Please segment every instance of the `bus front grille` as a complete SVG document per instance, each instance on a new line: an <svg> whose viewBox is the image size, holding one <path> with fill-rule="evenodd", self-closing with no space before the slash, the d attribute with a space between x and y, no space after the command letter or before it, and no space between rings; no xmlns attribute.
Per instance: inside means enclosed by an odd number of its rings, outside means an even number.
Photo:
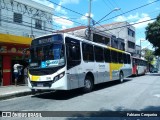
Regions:
<svg viewBox="0 0 160 120"><path fill-rule="evenodd" d="M54 81L47 81L39 82L35 82L31 81L32 88L33 87L51 87L51 86L53 82Z"/></svg>

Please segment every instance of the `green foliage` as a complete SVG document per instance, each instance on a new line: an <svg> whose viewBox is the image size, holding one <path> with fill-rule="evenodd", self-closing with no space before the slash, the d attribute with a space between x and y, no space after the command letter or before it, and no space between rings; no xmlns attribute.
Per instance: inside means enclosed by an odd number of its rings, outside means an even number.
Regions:
<svg viewBox="0 0 160 120"><path fill-rule="evenodd" d="M158 16L157 17L156 21L155 21L152 23L148 24L148 26L146 28L145 35L146 33L146 38L149 42L153 44L154 47L156 47L155 55L160 55L160 15Z"/></svg>
<svg viewBox="0 0 160 120"><path fill-rule="evenodd" d="M144 51L144 57L148 62L149 63L151 64L152 62L153 64L154 56L155 58L154 53L153 51L146 48L147 49L142 50Z"/></svg>

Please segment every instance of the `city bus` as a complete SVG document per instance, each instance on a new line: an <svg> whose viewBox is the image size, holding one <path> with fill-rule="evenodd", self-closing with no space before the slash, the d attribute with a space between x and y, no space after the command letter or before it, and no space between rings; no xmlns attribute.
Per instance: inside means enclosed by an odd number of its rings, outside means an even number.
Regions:
<svg viewBox="0 0 160 120"><path fill-rule="evenodd" d="M36 38L32 40L31 45L29 49L30 53L29 63L28 78L28 84L29 88L33 91L38 90L69 90L78 88L82 88L86 92L91 92L95 84L103 83L109 81L118 80L123 83L124 78L130 76L132 73L131 57L130 53L106 46L106 45L87 40L79 37L64 33L56 34L47 35Z"/></svg>
<svg viewBox="0 0 160 120"><path fill-rule="evenodd" d="M132 57L132 75L136 76L140 75L144 75L147 71L147 60L144 60L140 58L134 57Z"/></svg>

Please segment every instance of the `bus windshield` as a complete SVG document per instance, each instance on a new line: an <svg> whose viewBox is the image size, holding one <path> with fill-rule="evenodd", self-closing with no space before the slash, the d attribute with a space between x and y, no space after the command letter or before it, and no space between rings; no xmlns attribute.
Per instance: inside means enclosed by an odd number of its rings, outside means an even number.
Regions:
<svg viewBox="0 0 160 120"><path fill-rule="evenodd" d="M31 56L30 63L30 67L46 68L49 67L55 67L59 66L64 65L65 61L64 63L64 45L59 43L60 44L57 44L53 43L49 45L39 46L32 47L30 52Z"/></svg>

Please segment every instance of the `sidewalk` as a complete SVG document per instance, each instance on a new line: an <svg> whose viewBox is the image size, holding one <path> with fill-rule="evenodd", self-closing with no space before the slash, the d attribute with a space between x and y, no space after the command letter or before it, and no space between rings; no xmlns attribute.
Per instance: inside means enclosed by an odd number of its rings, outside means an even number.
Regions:
<svg viewBox="0 0 160 120"><path fill-rule="evenodd" d="M27 85L20 85L14 86L16 85L12 85L8 86L1 86L0 89L0 100L10 99L11 98L23 96L27 95L31 95L31 91Z"/></svg>

